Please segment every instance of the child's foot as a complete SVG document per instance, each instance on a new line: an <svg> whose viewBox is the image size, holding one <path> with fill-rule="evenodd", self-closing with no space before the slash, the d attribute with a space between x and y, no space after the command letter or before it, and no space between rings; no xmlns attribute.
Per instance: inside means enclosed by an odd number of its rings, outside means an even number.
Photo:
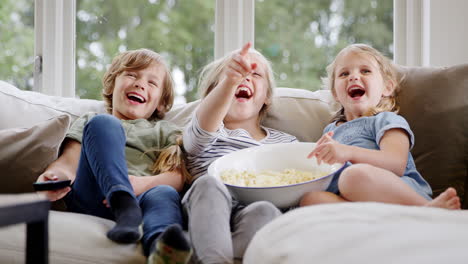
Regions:
<svg viewBox="0 0 468 264"><path fill-rule="evenodd" d="M192 250L189 242L186 238L180 226L176 224L170 226L156 239L155 244L153 251L148 258L148 264L187 264L192 254Z"/></svg>
<svg viewBox="0 0 468 264"><path fill-rule="evenodd" d="M433 200L427 203L426 206L432 207L436 207L448 209L457 210L461 208L460 198L458 197L455 189L451 187L447 189Z"/></svg>
<svg viewBox="0 0 468 264"><path fill-rule="evenodd" d="M111 209L115 217L116 225L107 233L107 237L112 240L118 243L128 244L137 242L141 238L142 232L140 226L142 219L142 215L141 210L135 198L127 193L123 192L118 192L113 195L111 203Z"/></svg>

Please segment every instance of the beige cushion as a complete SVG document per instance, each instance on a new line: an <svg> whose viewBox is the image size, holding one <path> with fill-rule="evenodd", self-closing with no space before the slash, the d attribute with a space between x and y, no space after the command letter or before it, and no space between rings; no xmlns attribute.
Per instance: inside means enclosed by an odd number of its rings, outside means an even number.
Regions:
<svg viewBox="0 0 468 264"><path fill-rule="evenodd" d="M467 263L468 255L466 248L468 241L468 211L452 211L443 209L424 207L416 207L375 203L342 203L311 206L293 210L277 218L258 231L248 246L244 258L244 264L270 263L287 264L292 263L297 264L310 263L331 264L354 263L358 264L369 263L387 264L402 263L441 263L462 264Z"/></svg>
<svg viewBox="0 0 468 264"><path fill-rule="evenodd" d="M301 141L316 141L321 135L324 127L329 123L332 116L338 109L338 105L334 100L330 92L325 90L312 92L307 90L287 88L276 88L274 94L273 103L262 123L266 126L280 130L294 135ZM180 126L184 126L189 122L192 115L199 104L200 100L183 105L175 105L172 110L166 114L165 119L171 121Z"/></svg>
<svg viewBox="0 0 468 264"><path fill-rule="evenodd" d="M70 116L72 122L84 113L92 111L92 112L105 113L104 103L101 101L84 99L68 98L56 96L51 96L35 92L21 90L5 82L0 81L0 112L0 129L23 127L30 127L38 123L59 115L66 114Z"/></svg>
<svg viewBox="0 0 468 264"><path fill-rule="evenodd" d="M69 126L70 120L69 115L60 115L60 116L41 122L29 128L13 128L0 130L0 166L1 176L0 193L12 193L29 192L33 191L32 184L51 162L57 158L60 145Z"/></svg>
<svg viewBox="0 0 468 264"><path fill-rule="evenodd" d="M142 254L142 249L141 244L131 244L125 245L114 243L106 237L106 232L116 224L112 221L88 215L65 212L51 211L49 217L49 264L106 264L110 263L133 264L140 264L145 263L146 259ZM0 263L19 264L25 263L24 258L25 236L25 224L11 226L0 228L0 259Z"/></svg>
<svg viewBox="0 0 468 264"><path fill-rule="evenodd" d="M198 106L200 102L200 100L196 100L196 101L185 104L180 105L176 105L165 115L164 119L172 122L181 127L185 126L190 120L195 110Z"/></svg>
<svg viewBox="0 0 468 264"><path fill-rule="evenodd" d="M334 100L329 90L322 90L313 92L306 90L287 88L276 88L275 95L271 107L263 123L265 126L277 129L295 135L301 141L314 142L320 138L323 132L324 127L329 124L333 114L337 111L339 106Z"/></svg>
<svg viewBox="0 0 468 264"><path fill-rule="evenodd" d="M431 185L436 195L450 186L454 186L464 201L464 208L468 208L468 193L465 189L468 179L468 102L468 64L444 68L414 68L401 68L400 72L406 76L402 84L402 90L400 98L401 108L400 114L407 119L415 135L415 145L412 151L418 169L422 175Z"/></svg>

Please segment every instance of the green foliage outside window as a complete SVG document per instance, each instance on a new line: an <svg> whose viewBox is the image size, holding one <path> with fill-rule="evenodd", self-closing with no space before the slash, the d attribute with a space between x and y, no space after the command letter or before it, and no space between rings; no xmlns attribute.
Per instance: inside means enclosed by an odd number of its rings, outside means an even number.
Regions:
<svg viewBox="0 0 468 264"><path fill-rule="evenodd" d="M278 86L316 90L321 88L321 78L326 75L325 68L342 48L352 43L368 43L391 58L393 57L393 1L349 0L316 0L312 1L304 0L257 0L255 4L255 47L272 61Z"/></svg>
<svg viewBox="0 0 468 264"><path fill-rule="evenodd" d="M2 0L0 4L0 80L8 82L24 90L32 90L33 84L33 68L34 46L34 2L26 0L16 0L6 1Z"/></svg>

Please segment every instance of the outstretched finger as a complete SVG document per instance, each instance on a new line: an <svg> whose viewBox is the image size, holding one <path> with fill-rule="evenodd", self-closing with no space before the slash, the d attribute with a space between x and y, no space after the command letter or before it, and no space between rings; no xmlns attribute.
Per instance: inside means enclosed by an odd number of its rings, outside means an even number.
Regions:
<svg viewBox="0 0 468 264"><path fill-rule="evenodd" d="M333 138L333 133L335 132L331 131L329 132L327 132L324 136L324 137L327 141L327 142L333 139L332 136Z"/></svg>
<svg viewBox="0 0 468 264"><path fill-rule="evenodd" d="M326 139L327 134L326 134L322 135L322 136L316 143L317 146L321 144L325 141L326 141L327 137Z"/></svg>
<svg viewBox="0 0 468 264"><path fill-rule="evenodd" d="M229 65L228 67L230 67L235 71L239 73L243 76L247 75L251 70L251 69L248 64L248 62L239 55L237 55L233 57L234 63Z"/></svg>
<svg viewBox="0 0 468 264"><path fill-rule="evenodd" d="M245 56L248 52L248 51L252 45L251 42L247 42L242 48L240 52L241 57L242 56Z"/></svg>
<svg viewBox="0 0 468 264"><path fill-rule="evenodd" d="M309 153L307 157L308 158L310 159L311 158L314 156L318 155L318 154L324 147L324 145L316 145L312 152Z"/></svg>
<svg viewBox="0 0 468 264"><path fill-rule="evenodd" d="M332 139L333 133L334 132L329 132L325 134L324 134L320 140L320 144L328 143L329 142L333 142L333 137Z"/></svg>

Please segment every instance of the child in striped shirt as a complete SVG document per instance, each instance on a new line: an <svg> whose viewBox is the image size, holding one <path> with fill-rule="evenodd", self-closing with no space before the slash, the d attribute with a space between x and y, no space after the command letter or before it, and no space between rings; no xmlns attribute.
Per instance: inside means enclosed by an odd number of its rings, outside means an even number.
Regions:
<svg viewBox="0 0 468 264"><path fill-rule="evenodd" d="M251 43L247 43L241 50L237 50L206 66L201 74L199 88L202 94L203 98L190 123L184 131L183 136L184 147L187 153L189 171L196 180L182 200L184 210L188 217L189 231L196 257L202 263L233 263L234 259L241 260L248 244L257 230L282 213L270 202L261 201L246 205L240 204L232 198L225 186L214 178L205 176L209 165L216 159L234 151L250 147L268 144L291 142L297 141L295 137L277 130L261 126L260 122L271 102L273 89L275 85L271 65L263 55L254 50L250 50Z"/></svg>

